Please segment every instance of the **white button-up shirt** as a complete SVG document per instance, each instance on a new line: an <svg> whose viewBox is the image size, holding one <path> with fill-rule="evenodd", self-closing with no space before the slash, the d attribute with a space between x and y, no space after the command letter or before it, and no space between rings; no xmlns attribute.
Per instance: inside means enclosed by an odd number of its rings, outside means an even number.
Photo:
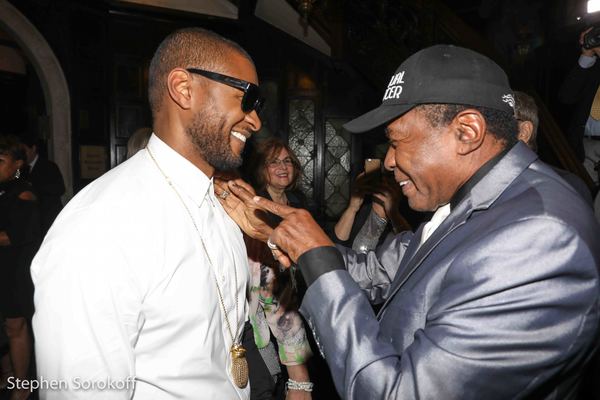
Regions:
<svg viewBox="0 0 600 400"><path fill-rule="evenodd" d="M448 216L451 211L451 207L449 202L447 204L438 208L433 215L430 221L425 224L420 241L420 246L432 235Z"/></svg>
<svg viewBox="0 0 600 400"><path fill-rule="evenodd" d="M32 264L36 310L33 321L36 344L37 367L42 399L238 399L249 399L249 386L239 390L232 381L230 350L232 343L214 278L218 281L234 335L241 335L247 315L246 295L248 268L245 247L240 230L226 214L213 194L213 182L191 163L153 135L147 145L160 167L171 180L181 198L175 192L145 149L89 185L68 203L50 230ZM199 235L204 239L212 265L201 243ZM187 207L197 227L197 231L182 201Z"/></svg>

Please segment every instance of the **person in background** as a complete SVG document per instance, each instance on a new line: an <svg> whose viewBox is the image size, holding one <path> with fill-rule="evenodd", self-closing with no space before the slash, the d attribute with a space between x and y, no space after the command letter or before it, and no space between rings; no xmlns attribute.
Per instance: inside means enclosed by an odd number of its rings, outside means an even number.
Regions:
<svg viewBox="0 0 600 400"><path fill-rule="evenodd" d="M364 253L375 248L391 232L397 233L412 229L410 224L402 215L400 211L400 202L402 198L401 190L387 173L372 175L362 173L357 176L349 204L334 227L333 242L352 248L357 252ZM368 202L365 209L365 197L370 195L372 201Z"/></svg>
<svg viewBox="0 0 600 400"><path fill-rule="evenodd" d="M558 98L562 103L575 105L568 131L567 137L577 156L596 185L599 185L600 145L600 64L596 61L600 53L600 46L588 49L583 47L585 35L593 29L589 28L580 34L579 41L581 48L581 53L576 64L567 75L559 89Z"/></svg>
<svg viewBox="0 0 600 400"><path fill-rule="evenodd" d="M171 33L159 45L150 63L148 95L153 119L153 132L146 147L81 190L66 206L45 239L31 266L31 272L35 286L35 311L33 323L38 374L49 380L64 380L70 384L60 390L45 388L39 392L42 400L82 399L143 400L250 399L245 351L241 339L248 313L246 297L249 276L246 250L240 230L224 211L214 193L213 175L216 170L234 170L240 166L246 141L262 126L258 113L262 105L255 66L249 54L237 44L213 32L199 28L184 28ZM75 384L74 379L96 385L85 390Z"/></svg>
<svg viewBox="0 0 600 400"><path fill-rule="evenodd" d="M519 399L575 399L587 364L597 349L600 318L600 229L587 203L517 138L518 130L514 112L514 98L505 72L492 60L469 49L448 45L437 45L423 49L407 58L392 75L380 106L343 126L352 133L364 133L383 126L390 142L384 164L393 174L413 210L434 211L433 218L414 232L405 231L363 257L346 248L336 248L308 212L257 197L243 181L227 182L231 192L225 208L247 234L265 239L281 263L296 262L309 287L300 308L330 368L339 393L346 399ZM284 220L273 230L256 217L260 211L277 214ZM383 304L376 316L370 303Z"/></svg>
<svg viewBox="0 0 600 400"><path fill-rule="evenodd" d="M22 139L23 145L25 151L27 164L23 169L23 176L31 182L38 197L40 207L42 226L42 234L45 235L61 210L63 206L61 197L65 192L65 186L62 174L56 164L40 154L40 142L36 135L31 134L26 136Z"/></svg>
<svg viewBox="0 0 600 400"><path fill-rule="evenodd" d="M21 144L15 136L0 136L0 313L3 317L4 327L8 340L9 353L12 369L12 377L21 380L28 379L32 350L32 339L29 332L29 322L33 312L33 289L29 272L30 263L39 246L41 236L38 203L31 183L22 177L21 171L25 165L25 155ZM13 387L10 400L19 400L26 399L30 393L28 389ZM8 366L4 362L3 369ZM10 381L7 388L11 389Z"/></svg>
<svg viewBox="0 0 600 400"><path fill-rule="evenodd" d="M514 91L515 101L515 118L517 119L519 131L518 138L528 146L532 150L537 153L537 133L539 125L538 108L533 98L525 93L518 91ZM570 172L560 168L552 167L556 173L568 182L582 197L591 207L593 201L591 193L587 185L576 175Z"/></svg>
<svg viewBox="0 0 600 400"><path fill-rule="evenodd" d="M286 399L310 400L312 387L306 363L312 354L302 319L297 311L297 288L293 271L284 269L275 261L265 243L246 237L250 270L250 320L253 328L255 341L264 362L273 378L271 394L276 399L283 399L284 395L282 388L287 387ZM253 162L254 177L259 193L272 199L279 204L292 204L296 207L304 208L304 196L295 188L302 174L299 161L293 151L282 140L275 138L269 138L257 145ZM280 220L272 214L267 216L273 226ZM270 339L272 333L276 340L278 352ZM285 366L286 371L282 375L280 365Z"/></svg>
<svg viewBox="0 0 600 400"><path fill-rule="evenodd" d="M127 144L127 159L131 158L135 154L141 149L145 148L152 133L152 128L148 127L142 127L133 132L129 138Z"/></svg>

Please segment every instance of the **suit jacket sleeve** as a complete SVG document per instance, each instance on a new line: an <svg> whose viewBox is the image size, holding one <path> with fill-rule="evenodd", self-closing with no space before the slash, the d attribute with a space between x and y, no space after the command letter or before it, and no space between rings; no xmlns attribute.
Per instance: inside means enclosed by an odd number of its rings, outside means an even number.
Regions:
<svg viewBox="0 0 600 400"><path fill-rule="evenodd" d="M394 298L383 310L381 320L402 332L404 320L413 312L425 312L424 327L414 330L414 341L401 352L394 347L394 335L384 335L368 301L347 271L330 268L309 287L301 309L330 368L338 392L346 399L387 398L410 399L503 399L530 396L541 398L536 385L560 373L567 373L569 361L589 346L598 324L598 284L592 249L570 228L551 218L531 218L490 231L458 250L447 260L446 271L435 296L428 296L430 302L421 309L411 309L409 304L394 303ZM300 269L311 269L311 265L300 265Z"/></svg>
<svg viewBox="0 0 600 400"><path fill-rule="evenodd" d="M336 246L342 255L347 270L353 279L365 293L371 303L376 304L381 303L387 299L391 285L410 240L413 236L412 232L408 231L397 235L390 235L383 244L374 251L370 251L365 254L356 252L349 248L341 246Z"/></svg>

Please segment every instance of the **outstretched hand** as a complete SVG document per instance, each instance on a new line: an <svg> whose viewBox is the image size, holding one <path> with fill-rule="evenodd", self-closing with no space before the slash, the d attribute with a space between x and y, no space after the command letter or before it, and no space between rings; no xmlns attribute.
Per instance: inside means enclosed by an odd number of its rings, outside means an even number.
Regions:
<svg viewBox="0 0 600 400"><path fill-rule="evenodd" d="M215 193L220 202L227 213L248 236L261 241L266 242L273 229L267 223L266 215L260 210L256 206L252 199L255 195L254 189L247 183L241 179L236 179L227 181L214 178Z"/></svg>
<svg viewBox="0 0 600 400"><path fill-rule="evenodd" d="M258 208L279 216L284 219L273 231L269 237L270 241L278 246L282 251L286 253L293 262L297 262L298 258L303 254L308 251L315 248L325 246L333 246L333 243L312 217L307 210L295 208L274 202L258 196L254 196L253 200Z"/></svg>
<svg viewBox="0 0 600 400"><path fill-rule="evenodd" d="M215 179L215 194L228 214L249 237L265 242L269 241L277 246L277 249L271 249L273 255L283 266L288 267L307 251L317 247L326 246L333 246L333 243L314 220L308 211L273 202L256 195L252 187L241 179L226 181ZM266 211L282 217L283 221L274 229L266 223Z"/></svg>
<svg viewBox="0 0 600 400"><path fill-rule="evenodd" d="M268 223L265 212L259 208L254 200L255 192L251 185L240 179L236 179L227 181L215 179L215 193L223 207L228 214L242 230L247 235L252 238L266 243L272 233L273 229ZM292 263L290 259L285 253L278 249L271 249L272 256L286 268L290 267ZM229 193L223 196L223 192Z"/></svg>

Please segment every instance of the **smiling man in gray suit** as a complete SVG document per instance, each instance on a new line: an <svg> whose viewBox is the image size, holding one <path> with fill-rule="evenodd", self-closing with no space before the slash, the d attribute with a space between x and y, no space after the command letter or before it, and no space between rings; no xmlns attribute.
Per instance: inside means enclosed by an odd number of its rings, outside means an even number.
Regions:
<svg viewBox="0 0 600 400"><path fill-rule="evenodd" d="M582 370L596 348L599 320L600 229L587 205L550 167L539 161L537 155L517 140L517 126L513 115L514 99L505 73L488 58L465 48L440 45L419 51L404 62L392 76L381 106L346 125L349 132L362 133L384 125L390 144L384 164L392 172L414 210L435 211L432 219L414 232L401 233L366 255L335 247L306 211L272 203L244 192L241 184L228 183L235 196L227 197L228 207L244 230L255 236L265 226L254 225L253 214L240 212L240 198L249 211L263 209L285 218L268 238L276 256L282 251L297 263L309 286L301 308L330 367L338 391L346 399L575 399ZM376 316L369 303L384 303Z"/></svg>

